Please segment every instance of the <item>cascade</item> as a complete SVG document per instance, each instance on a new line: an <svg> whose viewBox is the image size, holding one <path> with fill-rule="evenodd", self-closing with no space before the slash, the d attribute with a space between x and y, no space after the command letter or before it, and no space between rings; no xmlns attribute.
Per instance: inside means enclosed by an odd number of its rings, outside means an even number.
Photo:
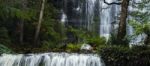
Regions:
<svg viewBox="0 0 150 66"><path fill-rule="evenodd" d="M118 27L118 21L116 20L118 20L117 16L118 18L118 14L120 11L120 6L116 5L108 5L103 2L103 0L102 0L101 5L102 11L101 9L100 20L101 20L100 23L100 35L106 38L106 40L108 40L111 34L111 33L115 33L115 31ZM114 2L117 2L117 0L105 0L109 3Z"/></svg>
<svg viewBox="0 0 150 66"><path fill-rule="evenodd" d="M92 54L82 54L70 53L72 54L64 53L45 53L43 54L26 54L28 55L20 54L2 54L0 57L0 66L104 66L104 64L98 55Z"/></svg>
<svg viewBox="0 0 150 66"><path fill-rule="evenodd" d="M108 5L103 2L103 0L81 0L83 1L79 0L64 0L63 4L65 5L63 6L62 7L62 8L64 12L62 15L61 21L63 22L66 21L65 23L68 25L75 26L81 28L85 28L91 31L95 31L101 35L99 36L102 36L106 38L108 41L109 36L110 38L110 33L111 35L113 29L117 29L118 24L117 23L117 17L120 9L118 7L120 6L114 5ZM107 2L114 2L118 0L116 0L107 0ZM67 20L63 20L66 18L67 18ZM99 27L94 27L97 26Z"/></svg>
<svg viewBox="0 0 150 66"><path fill-rule="evenodd" d="M117 32L119 21L121 6L117 5L109 5L105 4L103 0L74 0L68 1L70 0L64 0L64 2L65 2L63 7L62 8L64 12L62 15L63 16L61 20L61 21L66 23L68 25L77 26L75 27L81 28L85 28L89 30L90 31L96 31L101 36L106 38L107 41L110 37L112 33L115 34L117 34ZM130 41L130 44L138 44L144 40L146 36L144 33L140 35L139 35L135 38ZM128 23L127 25L127 35L131 36L134 34L134 30ZM131 2L130 0L129 12L131 12L137 10L139 10L134 8L132 6L133 1L136 2L140 2L140 0L132 0ZM118 2L118 0L105 0L109 3L114 2ZM98 23L96 23L95 18L97 18L98 16ZM128 16L128 20L133 18L130 16ZM93 27L95 26L98 26L98 28Z"/></svg>
<svg viewBox="0 0 150 66"><path fill-rule="evenodd" d="M67 19L67 17L65 13L63 12L62 11L61 22L64 23L65 23Z"/></svg>

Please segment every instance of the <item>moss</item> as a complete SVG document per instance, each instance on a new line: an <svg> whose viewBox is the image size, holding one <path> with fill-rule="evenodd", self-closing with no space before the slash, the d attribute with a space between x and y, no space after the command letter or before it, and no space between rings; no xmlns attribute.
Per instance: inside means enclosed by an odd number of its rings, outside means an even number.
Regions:
<svg viewBox="0 0 150 66"><path fill-rule="evenodd" d="M82 45L83 44L71 44L71 43L67 45L66 51L69 52L79 52Z"/></svg>

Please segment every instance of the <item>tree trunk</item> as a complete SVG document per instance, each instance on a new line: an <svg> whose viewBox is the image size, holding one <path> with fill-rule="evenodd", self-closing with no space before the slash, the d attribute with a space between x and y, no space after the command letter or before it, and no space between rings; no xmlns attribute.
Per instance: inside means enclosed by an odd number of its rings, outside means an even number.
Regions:
<svg viewBox="0 0 150 66"><path fill-rule="evenodd" d="M22 46L23 44L24 32L24 21L25 20L21 19L20 24L20 34L19 41ZM22 6L22 10L26 10L27 1L26 0L22 0L22 4L23 2Z"/></svg>
<svg viewBox="0 0 150 66"><path fill-rule="evenodd" d="M119 25L117 37L118 41L122 42L126 34L126 20L128 13L129 0L123 0L123 2L121 4L121 15Z"/></svg>
<svg viewBox="0 0 150 66"><path fill-rule="evenodd" d="M36 45L39 34L41 26L42 20L43 20L43 16L45 5L45 0L42 0L42 4L40 12L39 19L36 32L35 34L34 43Z"/></svg>
<svg viewBox="0 0 150 66"><path fill-rule="evenodd" d="M21 45L23 44L23 40L24 30L24 21L22 19L20 22L20 30L21 28L20 32L20 36L19 40Z"/></svg>

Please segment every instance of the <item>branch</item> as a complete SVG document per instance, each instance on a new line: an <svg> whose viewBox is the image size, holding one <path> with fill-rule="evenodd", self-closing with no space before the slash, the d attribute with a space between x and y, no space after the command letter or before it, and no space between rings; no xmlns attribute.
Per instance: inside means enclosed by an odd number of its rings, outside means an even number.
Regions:
<svg viewBox="0 0 150 66"><path fill-rule="evenodd" d="M104 3L108 5L113 5L113 4L117 5L121 5L121 3L117 3L115 2L109 3L105 1L107 0L104 0Z"/></svg>

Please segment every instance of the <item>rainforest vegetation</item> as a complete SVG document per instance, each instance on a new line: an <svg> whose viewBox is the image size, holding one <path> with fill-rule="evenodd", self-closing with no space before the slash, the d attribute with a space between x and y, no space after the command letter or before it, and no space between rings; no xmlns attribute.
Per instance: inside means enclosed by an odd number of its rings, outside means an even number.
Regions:
<svg viewBox="0 0 150 66"><path fill-rule="evenodd" d="M135 2L131 0L124 0L110 3L105 0L103 1L108 5L116 5L121 7L120 12L118 18L119 22L117 32L115 33L112 32L111 35L108 40L106 38L99 35L99 28L98 24L101 24L97 21L101 20L97 17L95 17L93 21L94 23L93 27L94 28L90 29L81 25L77 26L71 23L62 23L61 20L61 8L63 4L62 5L63 0L0 0L0 54L5 53L15 53L48 52L80 52L80 47L85 43L90 45L93 47L92 51L94 51L102 56L102 57L108 66L121 66L118 64L124 64L124 66L136 66L133 64L139 64L139 66L143 66L143 64L145 64L144 66L148 66L150 63L150 56L149 58L150 50L150 0L143 0L139 2ZM142 41L137 44L131 46L130 44L132 40L133 39L142 34L144 34L146 39L142 39ZM127 26L131 25L134 30L133 31L133 35L128 35L127 30ZM73 7L71 3L72 2L68 0L68 5L66 7L71 9ZM70 14L73 12L68 10L67 12L69 16L73 16L67 18L71 18L75 15ZM130 12L129 7L131 4L129 3L132 3L132 7L136 9ZM80 1L84 2L84 0Z"/></svg>

